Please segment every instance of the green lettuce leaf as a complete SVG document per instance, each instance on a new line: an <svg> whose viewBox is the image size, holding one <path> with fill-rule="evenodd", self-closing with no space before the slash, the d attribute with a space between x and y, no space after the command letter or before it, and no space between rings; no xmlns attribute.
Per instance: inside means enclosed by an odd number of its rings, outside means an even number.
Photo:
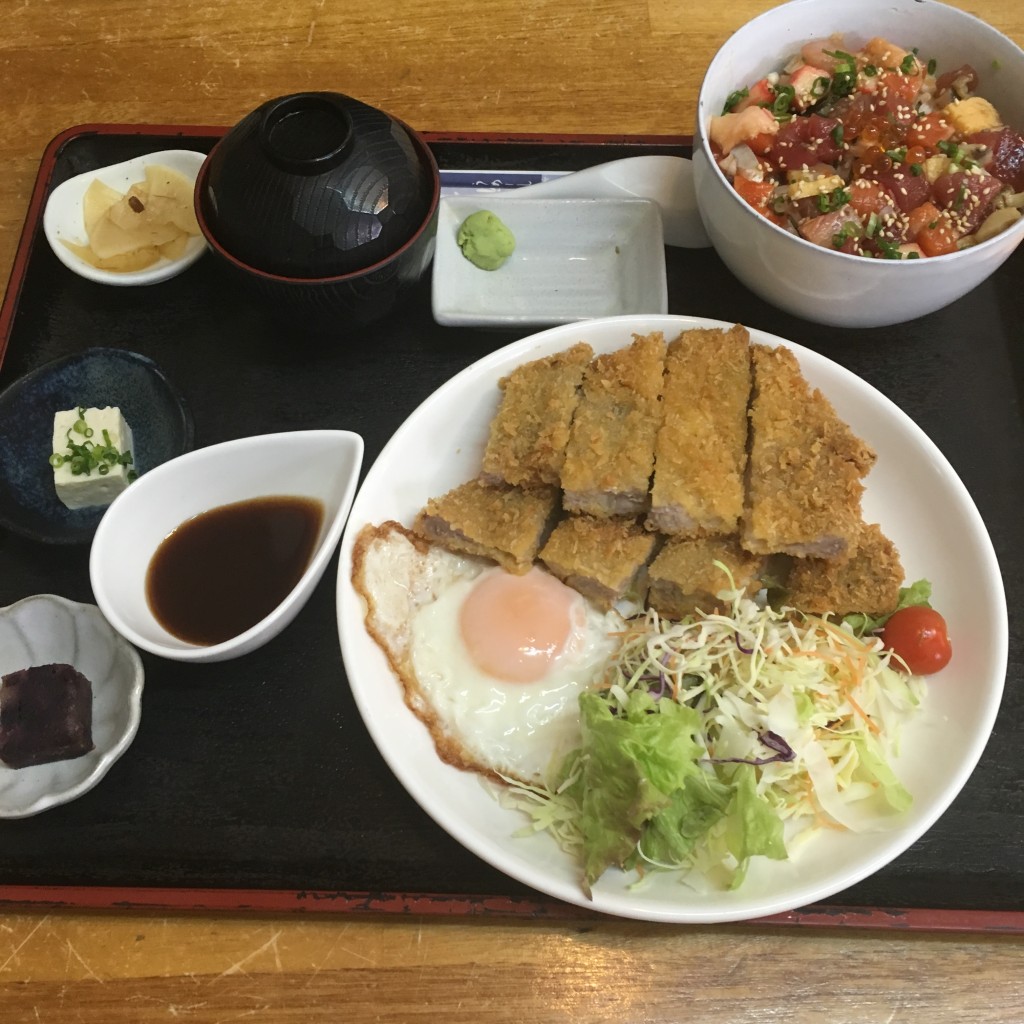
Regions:
<svg viewBox="0 0 1024 1024"><path fill-rule="evenodd" d="M911 807L913 799L879 751L876 744L868 734L853 739L858 752L858 766L855 775L878 784L885 800L895 811L903 813Z"/></svg>
<svg viewBox="0 0 1024 1024"><path fill-rule="evenodd" d="M788 857L783 836L783 822L774 809L758 794L755 770L752 765L738 765L733 776L733 798L726 821L725 840L727 848L740 864L730 886L735 889L743 882L751 856L761 855L782 861Z"/></svg>
<svg viewBox="0 0 1024 1024"><path fill-rule="evenodd" d="M644 857L659 865L681 867L697 845L725 814L732 797L731 788L702 770L685 779L683 786L673 792L670 803L650 819L643 831L640 844ZM642 863L638 853L626 866L634 867Z"/></svg>
<svg viewBox="0 0 1024 1024"><path fill-rule="evenodd" d="M587 691L580 696L583 768L581 779L581 806L580 829L584 839L584 879L588 889L610 865L624 866L632 854L647 822L673 803L673 794L684 787L688 777L702 773L697 761L703 749L694 738L701 724L697 711L667 700L657 709L648 694L635 690L624 714L613 715L610 706L598 695Z"/></svg>
<svg viewBox="0 0 1024 1024"><path fill-rule="evenodd" d="M922 579L916 581L909 586L900 589L897 607L894 611L911 606L931 607L930 602L932 589L929 580ZM850 614L844 617L844 621L851 627L857 636L863 636L876 630L884 625L892 613L874 617L859 612Z"/></svg>

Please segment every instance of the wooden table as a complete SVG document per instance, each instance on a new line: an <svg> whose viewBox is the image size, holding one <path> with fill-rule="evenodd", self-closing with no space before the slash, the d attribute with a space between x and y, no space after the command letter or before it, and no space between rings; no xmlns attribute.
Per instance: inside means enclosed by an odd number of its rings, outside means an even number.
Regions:
<svg viewBox="0 0 1024 1024"><path fill-rule="evenodd" d="M180 915L40 911L0 917L0 1020L5 1024L114 1024L121 1021L410 1021L549 1021L880 1022L1010 1022L1024 1018L1024 944L1015 937L747 927L666 927L612 920L553 923L489 919ZM181 0L169 5L130 0L5 0L0 9L0 280L7 280L40 155L52 136L71 125L96 121L230 125L266 98L308 88L340 90L382 107L421 129L650 134L690 133L705 64L730 31L772 4L769 0L735 0L729 6L672 0L462 0ZM1024 44L1024 7L1016 0L957 2Z"/></svg>

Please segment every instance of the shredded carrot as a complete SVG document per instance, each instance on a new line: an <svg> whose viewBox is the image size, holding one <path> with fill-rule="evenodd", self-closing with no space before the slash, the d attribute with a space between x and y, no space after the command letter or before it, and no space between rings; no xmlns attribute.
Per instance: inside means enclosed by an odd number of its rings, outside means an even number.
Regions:
<svg viewBox="0 0 1024 1024"><path fill-rule="evenodd" d="M858 638L831 623L823 619L819 621L820 627L834 638L839 640L846 645L864 654L872 653L873 648Z"/></svg>
<svg viewBox="0 0 1024 1024"><path fill-rule="evenodd" d="M880 733L880 728L874 721L863 709L857 702L851 694L847 693L846 698L849 703L860 716L870 731L877 735Z"/></svg>

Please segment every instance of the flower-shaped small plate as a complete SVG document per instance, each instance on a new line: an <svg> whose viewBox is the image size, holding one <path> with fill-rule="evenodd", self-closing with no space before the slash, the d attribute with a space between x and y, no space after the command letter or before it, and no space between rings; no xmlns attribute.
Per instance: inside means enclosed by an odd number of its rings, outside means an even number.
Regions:
<svg viewBox="0 0 1024 1024"><path fill-rule="evenodd" d="M52 594L30 596L0 610L0 676L46 664L69 664L91 681L93 749L80 757L14 769L0 761L0 818L17 818L31 816L81 796L97 784L131 744L140 723L144 670L139 654L110 627L96 606L74 602Z"/></svg>

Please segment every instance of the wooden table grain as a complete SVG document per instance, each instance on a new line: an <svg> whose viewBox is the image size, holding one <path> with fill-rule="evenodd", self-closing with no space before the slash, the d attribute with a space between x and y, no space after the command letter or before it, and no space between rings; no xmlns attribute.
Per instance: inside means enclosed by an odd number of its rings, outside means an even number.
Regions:
<svg viewBox="0 0 1024 1024"><path fill-rule="evenodd" d="M41 910L0 916L0 1023L11 1024L268 1021L629 1022L709 1021L738 1024L775 1022L992 1024L1024 1020L1024 943L1012 936L753 927L670 927L614 920L544 921L375 916L184 914ZM309 88L341 90L390 111L422 130L654 134L690 133L703 68L730 31L773 4L768 0L734 0L729 4L676 0L176 0L1 0L0 19L0 280L7 281L40 157L47 142L66 127L93 122L230 125L266 98ZM1024 6L1017 0L960 0L963 6L1024 44Z"/></svg>

